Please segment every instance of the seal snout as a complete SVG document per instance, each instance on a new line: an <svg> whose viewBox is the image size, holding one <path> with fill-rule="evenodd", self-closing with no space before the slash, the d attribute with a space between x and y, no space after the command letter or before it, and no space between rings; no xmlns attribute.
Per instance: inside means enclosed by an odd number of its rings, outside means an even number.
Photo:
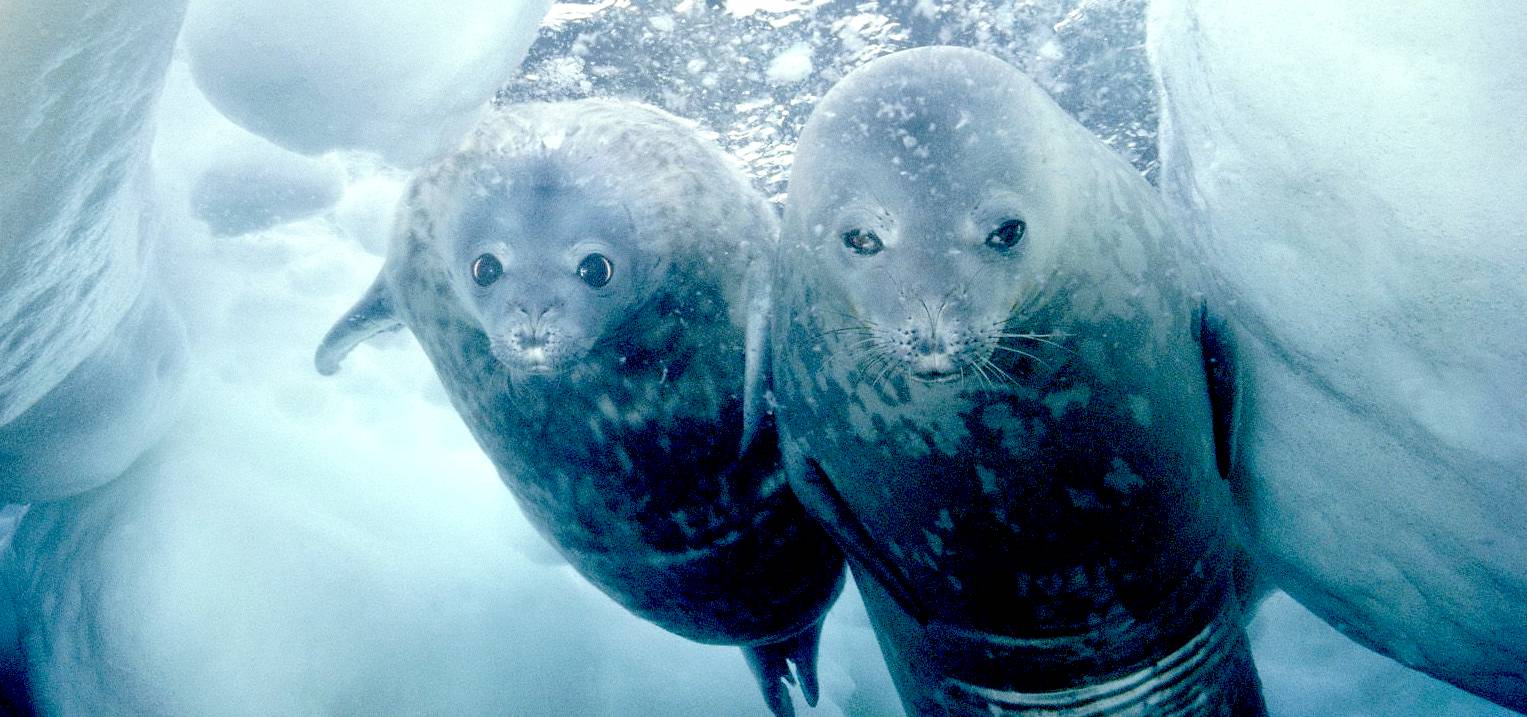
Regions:
<svg viewBox="0 0 1527 717"><path fill-rule="evenodd" d="M961 375L955 360L948 337L948 330L941 332L935 327L930 331L913 331L908 360L913 378L925 382L936 383L955 380Z"/></svg>
<svg viewBox="0 0 1527 717"><path fill-rule="evenodd" d="M957 380L963 377L968 367L980 361L970 353L978 347L972 337L961 327L961 323L942 307L940 311L934 313L925 321L910 318L899 333L900 355L911 378L924 383L943 383Z"/></svg>
<svg viewBox="0 0 1527 717"><path fill-rule="evenodd" d="M538 312L537 320L532 321L528 312L520 311L519 315L522 320L516 321L492 341L491 352L500 362L511 369L532 374L545 374L555 372L565 352L563 338L554 321L547 320L546 312Z"/></svg>

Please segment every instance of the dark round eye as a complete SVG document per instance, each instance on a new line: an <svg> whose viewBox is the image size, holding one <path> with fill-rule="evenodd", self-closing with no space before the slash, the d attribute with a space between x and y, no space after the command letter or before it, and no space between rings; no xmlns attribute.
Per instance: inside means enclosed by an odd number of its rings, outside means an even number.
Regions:
<svg viewBox="0 0 1527 717"><path fill-rule="evenodd" d="M609 259L600 253L591 253L582 259L577 268L577 276L592 288L599 288L604 286L611 280L613 272L613 266Z"/></svg>
<svg viewBox="0 0 1527 717"><path fill-rule="evenodd" d="M844 245L856 253L867 256L879 253L883 248L883 241L872 231L855 229L844 233L842 238Z"/></svg>
<svg viewBox="0 0 1527 717"><path fill-rule="evenodd" d="M497 281L503 273L503 267L499 260L491 254L484 253L474 260L471 266L472 277L479 286L488 287Z"/></svg>
<svg viewBox="0 0 1527 717"><path fill-rule="evenodd" d="M1026 222L1020 219L1011 219L1004 222L996 229L989 234L985 240L986 245L995 249L1004 250L1012 248L1023 238L1026 232Z"/></svg>

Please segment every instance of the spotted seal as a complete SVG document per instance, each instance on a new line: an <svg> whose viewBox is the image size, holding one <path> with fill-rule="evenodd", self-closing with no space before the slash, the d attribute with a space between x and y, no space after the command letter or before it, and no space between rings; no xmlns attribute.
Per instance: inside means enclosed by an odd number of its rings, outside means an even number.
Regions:
<svg viewBox="0 0 1527 717"><path fill-rule="evenodd" d="M1264 712L1232 578L1236 561L1229 495L1219 465L1230 437L1209 380L1215 338L1158 198L1140 177L1015 69L987 54L959 48L922 48L880 58L848 75L824 97L804 128L791 178L774 288L773 375L782 443L791 485L846 549L905 707L913 715L1046 714L1256 715Z"/></svg>
<svg viewBox="0 0 1527 717"><path fill-rule="evenodd" d="M455 406L532 522L583 575L632 612L695 641L741 645L775 714L793 713L785 683L793 661L808 703L817 701L815 662L821 619L842 585L842 556L791 495L780 467L777 437L756 387L765 359L758 349L747 355L748 335L764 332L768 258L778 235L774 213L725 154L677 117L643 105L601 100L511 106L490 112L456 151L420 171L407 193L386 263L372 288L326 337L315 358L320 372L332 373L352 346L377 332L406 325L421 342Z"/></svg>

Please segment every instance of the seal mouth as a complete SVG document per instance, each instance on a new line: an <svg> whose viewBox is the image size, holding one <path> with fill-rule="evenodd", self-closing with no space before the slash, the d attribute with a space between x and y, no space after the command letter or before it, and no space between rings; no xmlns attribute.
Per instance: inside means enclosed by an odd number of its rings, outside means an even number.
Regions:
<svg viewBox="0 0 1527 717"><path fill-rule="evenodd" d="M500 364L514 372L526 375L544 376L556 373L558 369L556 358L543 344L529 347L516 347L504 342L494 341L490 348L492 354Z"/></svg>
<svg viewBox="0 0 1527 717"><path fill-rule="evenodd" d="M929 384L940 384L956 381L962 377L962 373L955 371L915 371L909 372L909 377L919 382Z"/></svg>
<svg viewBox="0 0 1527 717"><path fill-rule="evenodd" d="M920 382L931 384L945 383L957 380L964 374L958 368L953 356L947 352L940 352L917 355L912 358L909 374L911 378Z"/></svg>

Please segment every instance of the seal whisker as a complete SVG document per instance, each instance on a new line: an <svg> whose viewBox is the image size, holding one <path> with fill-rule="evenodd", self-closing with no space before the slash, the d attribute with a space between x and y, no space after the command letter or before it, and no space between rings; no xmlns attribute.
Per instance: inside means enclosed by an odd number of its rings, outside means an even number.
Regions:
<svg viewBox="0 0 1527 717"><path fill-rule="evenodd" d="M1076 353L1072 349L1052 339L1070 337L1068 333L1060 332L1044 334L1026 333L1016 333L999 331L990 335L996 338L1007 338L1029 340L1051 346L1069 353Z"/></svg>
<svg viewBox="0 0 1527 717"><path fill-rule="evenodd" d="M871 336L866 338L860 339L848 345L847 348L851 350L862 348L868 346L884 345L889 346L892 342L880 336Z"/></svg>
<svg viewBox="0 0 1527 717"><path fill-rule="evenodd" d="M995 390L995 385L990 378L981 363L971 361L968 365L972 367L982 382L984 388L988 390Z"/></svg>
<svg viewBox="0 0 1527 717"><path fill-rule="evenodd" d="M1006 351L1029 358L1037 362L1049 370L1054 370L1054 367L1033 354L1014 348L1000 344L996 344L993 348L999 350Z"/></svg>
<svg viewBox="0 0 1527 717"><path fill-rule="evenodd" d="M871 383L874 388L886 372L895 368L896 359L892 350L886 349L873 356L862 364L864 378L868 379L870 373L878 371L876 378Z"/></svg>
<svg viewBox="0 0 1527 717"><path fill-rule="evenodd" d="M1002 378L1004 382L1014 386L1021 386L1020 382L1016 380L1013 376L994 363L990 357L984 357L980 360L985 366L996 372L998 376Z"/></svg>
<svg viewBox="0 0 1527 717"><path fill-rule="evenodd" d="M877 339L871 338L845 348L843 354L853 361L858 368L879 360L884 357L888 356L892 353L890 347Z"/></svg>
<svg viewBox="0 0 1527 717"><path fill-rule="evenodd" d="M860 326L850 326L814 332L811 337L813 340L844 333L855 332L869 333L874 331L873 327L865 324Z"/></svg>
<svg viewBox="0 0 1527 717"><path fill-rule="evenodd" d="M918 301L924 310L929 322L928 329L930 338L936 338L938 333L938 324L933 311L922 297L918 297Z"/></svg>

